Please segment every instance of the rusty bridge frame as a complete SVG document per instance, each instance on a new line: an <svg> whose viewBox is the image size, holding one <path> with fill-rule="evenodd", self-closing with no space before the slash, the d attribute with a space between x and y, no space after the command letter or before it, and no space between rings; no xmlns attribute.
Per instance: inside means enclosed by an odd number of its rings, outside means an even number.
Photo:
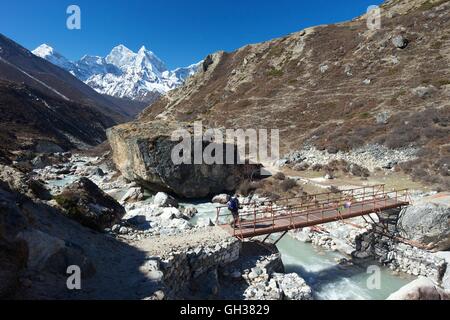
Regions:
<svg viewBox="0 0 450 320"><path fill-rule="evenodd" d="M385 191L385 185L375 185L371 186L349 189L336 192L328 192L276 200L259 202L253 201L242 205L244 209L240 211L237 225L234 229L229 223L220 223L223 218L233 218L225 205L217 208L216 224L224 228L235 237L241 240L258 236L267 235L263 242L272 234L284 232L277 242L289 231L306 227L313 227L318 225L357 217L370 215L374 213L379 214L386 210L404 207L410 205L409 189L389 191ZM345 206L346 203L352 204Z"/></svg>

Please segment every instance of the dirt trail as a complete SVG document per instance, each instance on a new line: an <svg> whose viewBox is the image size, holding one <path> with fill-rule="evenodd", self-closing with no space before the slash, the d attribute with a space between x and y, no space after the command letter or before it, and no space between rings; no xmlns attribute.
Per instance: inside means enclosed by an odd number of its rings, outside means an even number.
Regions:
<svg viewBox="0 0 450 320"><path fill-rule="evenodd" d="M148 253L148 255L165 256L174 251L179 251L200 246L214 246L231 237L232 236L223 229L219 227L210 227L204 228L193 229L176 235L168 236L155 236L139 241L130 243L139 250Z"/></svg>

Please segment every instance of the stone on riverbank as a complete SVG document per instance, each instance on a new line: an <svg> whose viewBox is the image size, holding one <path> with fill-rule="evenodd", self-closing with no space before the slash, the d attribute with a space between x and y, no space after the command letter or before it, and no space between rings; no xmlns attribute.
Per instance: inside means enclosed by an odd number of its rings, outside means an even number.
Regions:
<svg viewBox="0 0 450 320"><path fill-rule="evenodd" d="M428 278L423 277L419 277L418 279L401 288L401 289L394 293L389 296L387 300L450 300L450 292L442 289L435 285L433 281Z"/></svg>
<svg viewBox="0 0 450 320"><path fill-rule="evenodd" d="M169 195L163 192L158 192L155 196L153 202L155 206L162 207L171 207L178 208L179 205L177 200Z"/></svg>
<svg viewBox="0 0 450 320"><path fill-rule="evenodd" d="M131 203L140 201L144 199L144 193L141 187L133 187L128 190L125 195L121 198L120 203L124 204L125 203Z"/></svg>
<svg viewBox="0 0 450 320"><path fill-rule="evenodd" d="M310 287L306 284L305 280L301 278L298 274L294 273L288 274L280 274L278 273L273 275L273 278L276 282L278 286L281 290L283 294L283 300L312 300L312 291Z"/></svg>
<svg viewBox="0 0 450 320"><path fill-rule="evenodd" d="M82 178L67 187L61 194L56 197L56 200L61 207L64 208L67 216L85 226L99 231L111 227L120 221L125 214L125 210L118 202L98 188L93 182L86 178Z"/></svg>
<svg viewBox="0 0 450 320"><path fill-rule="evenodd" d="M450 193L442 193L434 196L425 198L416 204L407 208L398 221L398 228L402 237L425 244L431 250L444 251L450 248Z"/></svg>
<svg viewBox="0 0 450 320"><path fill-rule="evenodd" d="M219 194L221 195L217 195L212 198L212 203L216 203L226 205L230 198L231 197L227 194Z"/></svg>
<svg viewBox="0 0 450 320"><path fill-rule="evenodd" d="M272 278L267 281L253 283L244 293L245 300L312 300L312 290L306 283L306 282L295 273L289 274L274 273Z"/></svg>

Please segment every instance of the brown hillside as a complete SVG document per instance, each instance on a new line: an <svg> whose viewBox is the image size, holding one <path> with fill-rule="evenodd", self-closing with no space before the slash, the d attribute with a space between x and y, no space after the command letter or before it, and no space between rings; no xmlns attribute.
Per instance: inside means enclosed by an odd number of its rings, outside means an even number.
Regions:
<svg viewBox="0 0 450 320"><path fill-rule="evenodd" d="M138 123L145 124L155 118L189 121L200 120L211 127L240 128L272 128L281 130L282 152L286 153L301 148L306 143L334 152L341 150L345 151L369 143L380 143L392 148L418 146L424 150L422 158L404 169L409 172L418 166L428 168L427 174L439 172L447 181L450 150L450 132L448 127L450 111L450 1L398 1L389 1L383 5L381 30L369 30L364 16L345 23L314 27L281 38L255 45L249 45L231 53L219 52L209 57L210 65L205 64L205 70L191 78L185 86L170 93L142 113ZM403 48L396 46L393 40L400 36L407 46ZM375 120L381 114L388 114L387 121L382 122Z"/></svg>

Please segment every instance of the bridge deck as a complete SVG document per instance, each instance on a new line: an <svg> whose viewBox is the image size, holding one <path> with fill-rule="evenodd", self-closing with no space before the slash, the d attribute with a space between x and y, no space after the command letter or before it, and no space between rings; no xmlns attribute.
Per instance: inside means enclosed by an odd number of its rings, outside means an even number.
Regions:
<svg viewBox="0 0 450 320"><path fill-rule="evenodd" d="M252 210L246 211L241 217L236 229L231 227L229 223L220 225L231 234L241 239L298 229L322 224L371 214L409 205L406 197L399 197L396 191L394 197L390 197L384 192L368 198L365 196L356 202L352 202L350 208L345 208L341 207L338 211L338 206L333 203L324 203L317 208L288 207L284 210L274 214L273 206L269 208L265 207L265 215L260 213L263 211L254 211L254 215L252 215Z"/></svg>

